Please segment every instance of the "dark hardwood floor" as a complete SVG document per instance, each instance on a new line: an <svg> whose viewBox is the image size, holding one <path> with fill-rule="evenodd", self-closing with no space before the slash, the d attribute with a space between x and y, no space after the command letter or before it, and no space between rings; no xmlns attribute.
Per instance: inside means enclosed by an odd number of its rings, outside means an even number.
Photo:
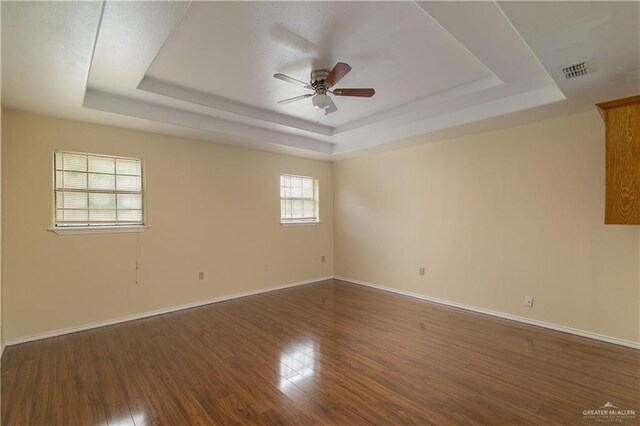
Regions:
<svg viewBox="0 0 640 426"><path fill-rule="evenodd" d="M335 280L317 283L6 348L2 361L2 425L83 425L298 424L519 424L598 424L594 419L583 418L583 411L597 409L609 401L620 409L640 411L640 351L436 305ZM640 417L623 421L637 425Z"/></svg>

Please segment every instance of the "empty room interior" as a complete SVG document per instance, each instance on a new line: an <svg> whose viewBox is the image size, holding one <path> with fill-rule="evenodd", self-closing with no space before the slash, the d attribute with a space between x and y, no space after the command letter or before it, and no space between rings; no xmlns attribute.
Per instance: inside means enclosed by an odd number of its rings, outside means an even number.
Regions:
<svg viewBox="0 0 640 426"><path fill-rule="evenodd" d="M102 1L1 1L0 275L1 425L406 425L640 424L640 1L389 1Z"/></svg>

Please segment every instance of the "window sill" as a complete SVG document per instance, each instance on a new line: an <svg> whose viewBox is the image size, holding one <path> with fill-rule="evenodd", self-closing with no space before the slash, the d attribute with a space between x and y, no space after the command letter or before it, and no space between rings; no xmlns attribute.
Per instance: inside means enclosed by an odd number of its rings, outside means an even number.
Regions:
<svg viewBox="0 0 640 426"><path fill-rule="evenodd" d="M125 225L119 226L95 226L87 227L89 226L75 227L55 227L48 230L59 235L68 235L91 234L121 233L130 233L143 232L149 228L149 226L143 225L133 225L129 226Z"/></svg>
<svg viewBox="0 0 640 426"><path fill-rule="evenodd" d="M318 225L322 222L281 222L280 225L286 227L309 226L313 226Z"/></svg>

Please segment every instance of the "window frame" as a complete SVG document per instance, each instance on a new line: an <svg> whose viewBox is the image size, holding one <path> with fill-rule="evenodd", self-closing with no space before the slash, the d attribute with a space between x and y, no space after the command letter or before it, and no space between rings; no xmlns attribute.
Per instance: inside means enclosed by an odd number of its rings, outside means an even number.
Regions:
<svg viewBox="0 0 640 426"><path fill-rule="evenodd" d="M320 200L319 179L315 177L285 173L281 173L279 179L280 220L280 225L285 226L313 226L321 223L320 220ZM313 180L313 194L314 192L313 200L315 208L315 220L283 220L282 211L282 200L303 200L301 201L309 200L302 197L282 197L282 177L289 177L309 179Z"/></svg>
<svg viewBox="0 0 640 426"><path fill-rule="evenodd" d="M75 151L59 149L54 149L52 157L52 177L53 205L52 219L53 225L49 230L60 235L64 235L102 233L119 233L142 232L149 228L147 221L146 173L145 166L145 161L143 158ZM73 225L59 225L57 217L57 192L64 189L57 188L57 171L56 154L68 154L79 155L88 157L100 157L112 159L119 159L140 161L140 178L141 186L139 194L141 195L141 212L142 220L138 223L119 223L110 222L107 224L92 223ZM111 193L117 196L118 191L99 190L96 192ZM87 166L87 171L78 173L90 173ZM138 193L137 191L123 193ZM86 193L92 192L87 188ZM119 175L114 172L114 176ZM86 192L81 190L77 192Z"/></svg>

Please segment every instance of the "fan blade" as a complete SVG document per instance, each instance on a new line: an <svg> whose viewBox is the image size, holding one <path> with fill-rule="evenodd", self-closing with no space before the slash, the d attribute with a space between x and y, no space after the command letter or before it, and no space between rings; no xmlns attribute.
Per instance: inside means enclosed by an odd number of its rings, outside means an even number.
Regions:
<svg viewBox="0 0 640 426"><path fill-rule="evenodd" d="M281 73L277 73L273 75L274 78L293 84L299 86L310 89L312 89L312 88L309 84Z"/></svg>
<svg viewBox="0 0 640 426"><path fill-rule="evenodd" d="M351 71L351 67L347 63L338 62L334 67L325 80L325 83L331 86L335 85L339 81L346 75Z"/></svg>
<svg viewBox="0 0 640 426"><path fill-rule="evenodd" d="M315 94L305 94L303 95L287 99L280 101L278 101L278 104L286 104L294 102L313 96Z"/></svg>
<svg viewBox="0 0 640 426"><path fill-rule="evenodd" d="M336 89L331 92L337 96L344 96L365 97L371 97L375 94L375 90L372 88L350 88L346 89Z"/></svg>
<svg viewBox="0 0 640 426"><path fill-rule="evenodd" d="M327 115L329 114L337 111L337 107L331 98L330 96L329 98L330 104L325 110L325 115Z"/></svg>

